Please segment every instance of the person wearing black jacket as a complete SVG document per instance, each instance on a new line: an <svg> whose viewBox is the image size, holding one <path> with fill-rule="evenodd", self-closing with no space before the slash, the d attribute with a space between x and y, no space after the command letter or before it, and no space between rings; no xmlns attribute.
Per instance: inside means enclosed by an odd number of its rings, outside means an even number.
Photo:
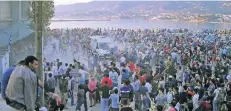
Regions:
<svg viewBox="0 0 231 111"><path fill-rule="evenodd" d="M187 87L186 85L183 86L184 90L184 91L179 93L179 103L184 106L187 102L188 104L187 96L188 98Z"/></svg>

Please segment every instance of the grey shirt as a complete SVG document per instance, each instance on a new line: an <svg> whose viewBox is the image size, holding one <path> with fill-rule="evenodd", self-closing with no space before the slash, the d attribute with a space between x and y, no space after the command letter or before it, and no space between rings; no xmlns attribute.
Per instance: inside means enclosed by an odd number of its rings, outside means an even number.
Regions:
<svg viewBox="0 0 231 111"><path fill-rule="evenodd" d="M55 85L56 81L55 78L51 77L52 78L49 78L47 82L49 89L55 89Z"/></svg>
<svg viewBox="0 0 231 111"><path fill-rule="evenodd" d="M156 103L156 105L159 105L164 106L167 102L167 98L164 94L162 95L157 95L156 99L155 97Z"/></svg>
<svg viewBox="0 0 231 111"><path fill-rule="evenodd" d="M77 99L78 97L77 101L78 101L81 102L79 101L83 102L84 101L85 91L84 89L79 89L77 95Z"/></svg>
<svg viewBox="0 0 231 111"><path fill-rule="evenodd" d="M16 67L14 71L13 71L8 83L8 85L6 91L6 96L11 100L13 100L26 106L27 109L25 110L30 111L34 111L35 107L36 98L37 92L37 77L35 73L29 68L26 66L18 66L20 67Z"/></svg>
<svg viewBox="0 0 231 111"><path fill-rule="evenodd" d="M78 71L77 69L73 69L70 71L70 75L73 77L77 77Z"/></svg>

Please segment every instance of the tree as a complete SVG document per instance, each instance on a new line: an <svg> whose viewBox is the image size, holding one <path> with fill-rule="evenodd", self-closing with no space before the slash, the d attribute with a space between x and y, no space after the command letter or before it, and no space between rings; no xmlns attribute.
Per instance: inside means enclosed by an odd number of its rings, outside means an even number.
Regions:
<svg viewBox="0 0 231 111"><path fill-rule="evenodd" d="M42 24L44 29L48 27L50 24L50 20L54 15L54 2L52 1L43 1L42 4ZM36 15L36 6L35 8L36 3L39 3L36 1L31 1L30 3L31 7L30 5L31 10L29 12L29 17L32 21L33 27L35 23L36 25L36 19L35 21L36 17L35 19Z"/></svg>
<svg viewBox="0 0 231 111"><path fill-rule="evenodd" d="M43 33L44 29L46 29L50 24L50 20L54 15L54 2L52 1L33 1L29 4L31 5L31 10L29 12L29 18L31 19L32 23L32 25L36 31L35 36L36 34L35 44L36 42L36 57L40 60L39 65L38 74L39 78L37 78L43 82L44 82L43 64L43 57L42 53L43 49ZM42 88L40 95L40 101L44 107L44 89Z"/></svg>

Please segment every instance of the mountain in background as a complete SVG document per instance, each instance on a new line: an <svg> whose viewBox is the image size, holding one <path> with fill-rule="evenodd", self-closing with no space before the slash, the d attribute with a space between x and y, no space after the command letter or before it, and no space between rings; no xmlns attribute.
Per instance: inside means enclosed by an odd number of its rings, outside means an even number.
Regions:
<svg viewBox="0 0 231 111"><path fill-rule="evenodd" d="M201 14L226 14L231 15L231 2L223 1L182 1L178 2L172 1L92 1L94 2L84 3L79 3L68 5L60 5L55 7L55 17L67 17L88 16L90 15L95 16L101 16L124 15L146 14L153 15L161 13L180 13Z"/></svg>

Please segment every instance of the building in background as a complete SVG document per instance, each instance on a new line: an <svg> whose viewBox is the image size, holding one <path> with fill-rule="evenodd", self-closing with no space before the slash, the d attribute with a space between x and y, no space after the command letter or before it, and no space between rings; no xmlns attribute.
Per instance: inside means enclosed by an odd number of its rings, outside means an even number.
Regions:
<svg viewBox="0 0 231 111"><path fill-rule="evenodd" d="M28 12L30 9L30 2L28 1L0 1L0 77L2 77L2 73L8 68L10 63L13 63L16 61L12 62L11 61L11 59L15 58L12 53L11 49L12 49L14 44L17 44L17 42L29 36L33 31L29 28L28 23L30 23L28 17Z"/></svg>

